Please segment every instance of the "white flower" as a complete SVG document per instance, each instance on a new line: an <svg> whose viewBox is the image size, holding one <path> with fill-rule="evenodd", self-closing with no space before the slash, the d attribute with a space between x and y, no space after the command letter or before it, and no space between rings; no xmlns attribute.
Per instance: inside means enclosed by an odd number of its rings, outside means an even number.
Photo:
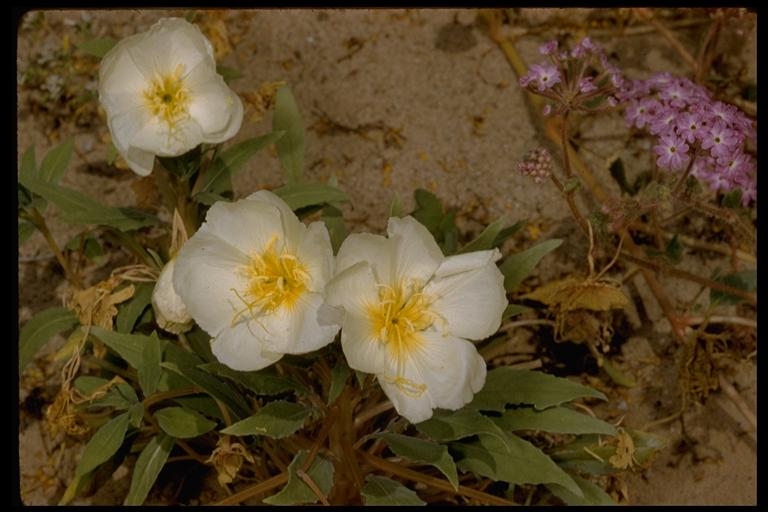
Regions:
<svg viewBox="0 0 768 512"><path fill-rule="evenodd" d="M315 350L331 342L339 329L339 324L318 317L318 311L324 302L324 286L333 275L334 261L328 232L323 222L315 222L306 227L284 202L271 192L259 191L245 199L234 202L217 202L208 210L206 222L183 246L179 252L173 278L173 285L198 325L212 336L212 351L219 361L236 370L249 371L261 369L277 361L286 353L299 354Z"/></svg>
<svg viewBox="0 0 768 512"><path fill-rule="evenodd" d="M180 296L176 292L172 283L176 259L171 259L165 266L161 272L152 294L151 301L158 325L162 329L175 334L179 334L188 331L193 325L193 320L187 311L186 307Z"/></svg>
<svg viewBox="0 0 768 512"><path fill-rule="evenodd" d="M115 146L134 172L145 177L152 171L155 155L166 157L180 155L203 143L220 143L234 136L239 129L243 118L243 105L237 94L230 90L216 70L213 47L196 26L180 18L163 18L153 25L149 31L124 38L103 57L99 74L99 99L106 112L109 127Z"/></svg>
<svg viewBox="0 0 768 512"><path fill-rule="evenodd" d="M424 226L411 217L389 219L388 238L369 234L352 234L344 241L337 256L337 274L326 287L328 305L344 308L341 343L350 368L376 375L385 393L393 403L398 413L415 424L430 418L435 408L457 410L469 402L484 385L486 374L485 362L470 341L486 338L497 331L501 322L501 315L507 304L502 275L495 263L501 256L497 249L444 257L434 239Z"/></svg>

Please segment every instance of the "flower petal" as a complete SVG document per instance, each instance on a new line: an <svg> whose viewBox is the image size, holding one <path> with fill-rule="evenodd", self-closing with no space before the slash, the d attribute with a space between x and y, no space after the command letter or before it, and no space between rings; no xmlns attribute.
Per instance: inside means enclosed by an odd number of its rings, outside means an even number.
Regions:
<svg viewBox="0 0 768 512"><path fill-rule="evenodd" d="M336 272L339 273L360 262L367 262L370 266L377 283L390 283L392 260L395 249L395 244L383 236L366 233L350 234L341 244L336 259Z"/></svg>
<svg viewBox="0 0 768 512"><path fill-rule="evenodd" d="M299 303L291 313L291 344L285 349L285 353L301 354L313 351L323 347L333 341L341 326L337 323L322 323L318 312L324 302L323 294L319 293L307 293L299 299Z"/></svg>
<svg viewBox="0 0 768 512"><path fill-rule="evenodd" d="M454 410L459 409L471 401L475 393L482 389L486 375L486 364L471 342L451 336L443 336L436 332L423 332L422 337L423 343L407 357L402 366L402 373L399 380L394 366L389 373L376 375L385 393L393 403L398 413L406 418L412 423L418 423L431 417L435 408Z"/></svg>
<svg viewBox="0 0 768 512"><path fill-rule="evenodd" d="M213 336L230 326L235 315L245 307L232 290L243 291L248 284L238 272L238 268L249 263L248 257L240 251L214 234L201 228L195 235L184 244L177 257L173 277L173 287L187 307L187 311L204 330Z"/></svg>
<svg viewBox="0 0 768 512"><path fill-rule="evenodd" d="M508 303L504 286L504 277L494 262L500 257L498 250L482 251L448 257L436 272L435 276L424 289L424 293L433 300L430 307L444 319L447 332L463 338L478 340L483 339L495 333L501 325L501 316Z"/></svg>
<svg viewBox="0 0 768 512"><path fill-rule="evenodd" d="M367 373L376 374L385 372L391 367L385 344L375 338L369 319L365 316L347 312L344 318L341 334L341 344L345 357L350 368Z"/></svg>
<svg viewBox="0 0 768 512"><path fill-rule="evenodd" d="M399 280L404 278L411 279L426 283L442 262L444 257L439 247L430 232L424 226L411 216L401 218L393 217L389 219L388 228L389 239L395 241L396 247L395 266L393 270L393 277Z"/></svg>
<svg viewBox="0 0 768 512"><path fill-rule="evenodd" d="M220 362L237 371L254 371L262 369L278 361L283 355L264 350L258 338L252 335L247 322L243 322L232 327L228 327L221 331L212 341L211 348L213 353Z"/></svg>
<svg viewBox="0 0 768 512"><path fill-rule="evenodd" d="M316 221L309 225L303 238L299 244L295 255L302 264L306 267L311 280L309 284L309 290L316 292L323 292L326 284L333 276L334 268L334 263L333 250L327 228L322 221Z"/></svg>
<svg viewBox="0 0 768 512"><path fill-rule="evenodd" d="M278 250L286 237L283 230L280 212L274 205L259 201L242 200L233 202L218 201L208 211L206 221L201 227L200 231L209 232L237 249L248 256L252 256L263 253L267 245L274 237L278 238Z"/></svg>
<svg viewBox="0 0 768 512"><path fill-rule="evenodd" d="M333 276L335 277L327 283L325 290L327 305L335 307L342 307L348 315L367 316L366 305L378 303L378 293L377 282L370 266L367 262L360 262Z"/></svg>
<svg viewBox="0 0 768 512"><path fill-rule="evenodd" d="M178 156L190 150L202 142L202 133L199 125L192 118L176 123L171 129L167 123L156 116L152 116L132 138L129 144L139 149L152 152L159 156Z"/></svg>
<svg viewBox="0 0 768 512"><path fill-rule="evenodd" d="M280 214L280 221L283 229L285 245L289 252L295 253L300 242L305 235L306 227L299 219L286 203L278 195L266 190L261 190L249 195L246 200L264 204L270 205L278 209Z"/></svg>
<svg viewBox="0 0 768 512"><path fill-rule="evenodd" d="M148 176L152 171L154 166L155 156L153 153L134 148L129 148L127 152L123 152L118 149L121 155L126 161L132 171L141 176Z"/></svg>

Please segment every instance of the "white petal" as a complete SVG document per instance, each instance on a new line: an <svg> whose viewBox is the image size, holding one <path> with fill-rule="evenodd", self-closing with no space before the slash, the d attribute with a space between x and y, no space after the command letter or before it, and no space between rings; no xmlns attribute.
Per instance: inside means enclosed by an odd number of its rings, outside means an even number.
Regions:
<svg viewBox="0 0 768 512"><path fill-rule="evenodd" d="M306 267L311 279L309 286L310 290L316 292L323 292L326 284L331 278L334 271L334 260L332 247L328 231L325 225L322 221L316 221L309 225L303 238L299 244L295 255L300 262Z"/></svg>
<svg viewBox="0 0 768 512"><path fill-rule="evenodd" d="M129 148L127 152L123 152L118 150L123 158L124 158L132 171L141 176L148 176L152 171L154 166L155 154L135 148Z"/></svg>
<svg viewBox="0 0 768 512"><path fill-rule="evenodd" d="M274 236L278 239L275 249L280 250L285 237L280 212L275 206L264 202L243 200L234 202L218 201L208 211L205 223L201 226L200 231L209 232L233 246L248 256L253 256L263 253L267 245Z"/></svg>
<svg viewBox="0 0 768 512"><path fill-rule="evenodd" d="M446 323L444 330L458 337L477 340L483 339L495 333L501 325L501 316L508 303L504 286L504 277L494 262L498 257L498 250L492 251L480 251L447 258L438 270L435 276L425 288L424 293L433 300L430 308L441 316ZM438 320L437 327L443 330Z"/></svg>
<svg viewBox="0 0 768 512"><path fill-rule="evenodd" d="M226 328L212 340L211 348L213 353L220 362L237 371L256 371L271 365L280 359L282 355L264 350L259 340L252 335L247 322L243 322L231 328Z"/></svg>
<svg viewBox="0 0 768 512"><path fill-rule="evenodd" d="M119 151L125 152L131 147L136 136L144 127L152 121L152 117L143 105L136 105L132 108L125 108L119 113L112 115L108 118L108 123L114 144Z"/></svg>
<svg viewBox="0 0 768 512"><path fill-rule="evenodd" d="M375 337L369 319L365 316L347 312L344 318L341 334L341 342L343 351L348 364L353 369L367 373L375 374L386 372L390 366L386 345Z"/></svg>
<svg viewBox="0 0 768 512"><path fill-rule="evenodd" d="M265 190L260 190L246 197L246 200L270 205L278 209L280 213L280 220L285 238L286 249L295 254L299 244L305 235L306 227L298 218L288 205L278 196L272 192Z"/></svg>
<svg viewBox="0 0 768 512"><path fill-rule="evenodd" d="M323 303L323 295L319 293L307 293L299 299L299 304L294 307L292 313L291 344L284 353L301 354L316 350L332 342L340 328L341 324L333 324L321 323L318 312Z"/></svg>
<svg viewBox="0 0 768 512"><path fill-rule="evenodd" d="M237 95L229 88L221 77L215 71L206 66L197 66L184 80L184 84L190 91L189 113L201 128L206 142L213 143L221 142L231 137L240 127L242 121L243 111L242 103Z"/></svg>
<svg viewBox="0 0 768 512"><path fill-rule="evenodd" d="M431 417L435 408L454 410L459 409L471 401L475 393L482 389L486 375L486 365L474 346L466 340L450 336L443 336L435 332L422 332L423 344L418 350L412 351L403 365L403 377L408 384L398 386L395 382L397 375L394 367L388 374L376 375L385 393L393 403L398 413L406 418L412 423L418 423Z"/></svg>
<svg viewBox="0 0 768 512"><path fill-rule="evenodd" d="M162 329L172 332L178 331L176 326L180 327L188 324L191 328L191 318L182 299L176 292L173 286L172 280L174 272L176 259L172 259L165 266L161 272L153 291L151 301L154 310L159 324ZM168 326L172 326L171 329L167 329Z"/></svg>
<svg viewBox="0 0 768 512"><path fill-rule="evenodd" d="M248 264L250 260L241 252L213 234L201 229L183 245L177 257L173 278L173 286L186 305L189 313L201 327L212 336L231 326L232 321L238 311L242 311L246 307L232 290L236 290L240 293L247 288L247 283L238 271L244 265Z"/></svg>
<svg viewBox="0 0 768 512"><path fill-rule="evenodd" d="M366 305L379 303L377 283L370 266L367 262L360 262L340 273L337 273L332 280L327 283L325 290L328 305L334 307L341 307L349 314L361 316L366 316Z"/></svg>
<svg viewBox="0 0 768 512"><path fill-rule="evenodd" d="M102 59L99 70L99 90L100 100L109 113L111 108L116 108L119 104L115 98L130 96L138 100L142 97L140 93L147 87L148 81L131 56L127 49L136 45L141 41L143 34L138 34L124 38L118 42Z"/></svg>
<svg viewBox="0 0 768 512"><path fill-rule="evenodd" d="M389 219L388 228L389 239L396 243L396 250L394 274L396 279L411 279L426 283L442 262L444 257L439 247L430 232L413 217L408 216L403 218L393 217Z"/></svg>
<svg viewBox="0 0 768 512"><path fill-rule="evenodd" d="M159 156L178 156L196 147L202 140L202 132L199 125L191 119L177 122L172 128L164 121L157 117L151 117L147 123L131 138L130 145L139 149L152 152Z"/></svg>
<svg viewBox="0 0 768 512"><path fill-rule="evenodd" d="M336 259L336 272L339 273L360 262L368 262L378 283L390 284L392 262L395 252L395 243L382 236L365 233L350 234L341 244Z"/></svg>
<svg viewBox="0 0 768 512"><path fill-rule="evenodd" d="M244 109L242 101L236 92L229 90L226 101L228 112L228 120L224 127L220 130L215 132L211 132L204 128L203 142L213 144L217 144L228 140L237 134L241 127L244 115Z"/></svg>

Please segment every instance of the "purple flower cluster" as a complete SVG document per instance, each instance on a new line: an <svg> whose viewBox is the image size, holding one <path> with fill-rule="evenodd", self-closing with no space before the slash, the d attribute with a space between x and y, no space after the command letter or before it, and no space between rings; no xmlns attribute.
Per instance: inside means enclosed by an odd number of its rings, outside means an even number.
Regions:
<svg viewBox="0 0 768 512"><path fill-rule="evenodd" d="M549 152L543 148L538 148L527 153L524 157L523 161L518 163L518 171L523 175L532 177L536 183L541 183L551 176L552 168L552 158Z"/></svg>
<svg viewBox="0 0 768 512"><path fill-rule="evenodd" d="M646 80L628 80L616 95L626 106L625 115L628 125L643 129L658 137L654 150L660 167L673 171L690 170L692 175L707 183L711 190L729 191L739 187L742 192L742 201L745 206L756 199L756 160L744 150L747 142L756 143L756 131L754 122L736 107L713 99L707 89L683 77L677 77L669 73L659 73Z"/></svg>
<svg viewBox="0 0 768 512"><path fill-rule="evenodd" d="M605 109L617 105L617 99L614 95L616 88L621 86L624 80L619 69L609 62L603 50L588 38L585 38L569 52L558 50L558 42L554 40L546 43L539 48L539 52L550 58L550 63L536 64L531 66L528 73L519 80L520 85L535 93L553 100L554 104L545 106L544 115L560 114L570 111L580 111L587 112Z"/></svg>

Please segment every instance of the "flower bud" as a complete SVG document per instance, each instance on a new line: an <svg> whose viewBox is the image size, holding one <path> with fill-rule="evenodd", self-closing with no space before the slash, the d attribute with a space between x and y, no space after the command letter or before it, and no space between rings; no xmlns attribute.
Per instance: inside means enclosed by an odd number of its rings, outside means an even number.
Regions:
<svg viewBox="0 0 768 512"><path fill-rule="evenodd" d="M171 259L164 267L156 284L153 292L151 301L158 325L162 329L170 333L179 334L188 331L193 326L194 322L188 313L185 305L181 298L174 289L172 280L175 264L175 259Z"/></svg>

